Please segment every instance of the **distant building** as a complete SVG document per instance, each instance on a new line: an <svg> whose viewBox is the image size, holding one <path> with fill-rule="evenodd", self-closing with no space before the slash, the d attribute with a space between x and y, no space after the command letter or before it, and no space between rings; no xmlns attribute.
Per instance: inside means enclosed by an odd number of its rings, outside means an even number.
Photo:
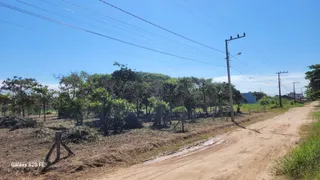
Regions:
<svg viewBox="0 0 320 180"><path fill-rule="evenodd" d="M243 103L253 104L257 102L256 97L257 96L255 96L250 92L246 93L241 93L241 97L242 96L244 100Z"/></svg>
<svg viewBox="0 0 320 180"><path fill-rule="evenodd" d="M303 94L299 93L296 93L295 96L296 101L297 100L302 99L304 98ZM294 96L294 93L292 92L290 92L287 96L291 97L293 100Z"/></svg>

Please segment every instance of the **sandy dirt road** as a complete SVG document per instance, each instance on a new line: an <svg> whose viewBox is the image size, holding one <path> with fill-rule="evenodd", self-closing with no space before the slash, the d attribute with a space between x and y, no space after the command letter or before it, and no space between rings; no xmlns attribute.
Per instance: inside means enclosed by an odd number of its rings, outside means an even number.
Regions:
<svg viewBox="0 0 320 180"><path fill-rule="evenodd" d="M187 180L214 179L230 179L234 180L249 179L274 179L270 173L271 169L274 164L276 159L282 156L291 148L292 148L299 139L299 127L308 121L308 115L313 109L316 103L312 103L303 107L291 109L286 113L264 121L256 123L245 128L240 128L234 131L225 134L219 137L219 141L207 147L186 154L160 161L136 165L125 169L121 169L110 174L97 175L94 179L113 179L120 180L124 179L133 180Z"/></svg>

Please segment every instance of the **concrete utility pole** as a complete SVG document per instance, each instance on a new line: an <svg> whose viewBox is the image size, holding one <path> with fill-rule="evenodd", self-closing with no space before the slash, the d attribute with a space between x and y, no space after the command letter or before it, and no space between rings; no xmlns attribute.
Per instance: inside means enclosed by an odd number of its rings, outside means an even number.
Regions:
<svg viewBox="0 0 320 180"><path fill-rule="evenodd" d="M288 71L284 72L283 70L282 72L278 72L275 74L278 74L278 81L279 95L279 101L280 107L283 107L282 103L281 90L281 85L280 74L284 73L288 73Z"/></svg>
<svg viewBox="0 0 320 180"><path fill-rule="evenodd" d="M301 88L301 92L300 103L302 103L302 99L304 96L303 92L303 88Z"/></svg>
<svg viewBox="0 0 320 180"><path fill-rule="evenodd" d="M293 83L293 87L294 99L294 103L296 103L296 98L295 85L297 83L301 83L298 81L294 82Z"/></svg>
<svg viewBox="0 0 320 180"><path fill-rule="evenodd" d="M232 89L231 83L230 70L229 56L228 47L228 43L233 40L239 39L245 37L246 35L244 32L242 36L241 37L238 33L236 38L235 36L234 38L231 36L230 35L230 39L226 39L225 42L226 50L226 54L227 70L228 76L229 92L229 104L231 112L231 120L234 121L234 111L233 106Z"/></svg>

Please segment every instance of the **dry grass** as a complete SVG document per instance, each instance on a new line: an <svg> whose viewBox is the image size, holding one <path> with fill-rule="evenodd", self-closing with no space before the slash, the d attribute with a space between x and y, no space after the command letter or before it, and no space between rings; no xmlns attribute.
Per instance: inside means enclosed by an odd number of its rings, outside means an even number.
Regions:
<svg viewBox="0 0 320 180"><path fill-rule="evenodd" d="M69 143L68 145L76 155L72 157L59 161L57 164L52 166L46 174L39 174L38 169L23 169L22 172L10 167L11 162L18 162L43 161L46 154L52 145L53 136L55 131L44 127L65 127L70 128L74 124L70 121L54 120L53 118L45 123L42 128L25 129L21 129L11 132L7 129L0 129L0 155L2 160L0 163L0 176L4 179L19 179L22 177L28 178L60 179L77 177L89 170L96 170L100 167L109 168L113 167L130 165L154 158L160 154L167 154L188 145L195 143L238 127L233 123L220 119L212 120L212 118L200 119L195 123L186 123L187 133L177 133L168 129L164 130L153 130L149 128L136 129L120 134L104 137L99 135L96 141L92 142L85 142L78 144ZM237 121L245 125L266 119L284 112L283 111L259 113L237 117Z"/></svg>

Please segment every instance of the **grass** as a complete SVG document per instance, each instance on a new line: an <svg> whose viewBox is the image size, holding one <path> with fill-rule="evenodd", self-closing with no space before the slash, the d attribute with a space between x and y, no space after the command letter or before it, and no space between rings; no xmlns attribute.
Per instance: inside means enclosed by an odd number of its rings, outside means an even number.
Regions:
<svg viewBox="0 0 320 180"><path fill-rule="evenodd" d="M308 125L302 127L301 131L302 137L302 142L282 159L278 162L275 168L275 174L279 176L283 176L287 179L320 179L320 111L316 111L313 115L316 121Z"/></svg>
<svg viewBox="0 0 320 180"><path fill-rule="evenodd" d="M250 104L243 104L241 107L241 111L245 113L254 112L264 112L264 111L268 112L272 111L271 112L285 111L291 108L296 107L301 107L304 105L300 103L293 103L293 101L289 101L285 100L287 101L283 101L283 108L279 108L276 104L270 104L265 106L258 104L260 103ZM234 108L235 110L237 107L237 105L235 105Z"/></svg>

